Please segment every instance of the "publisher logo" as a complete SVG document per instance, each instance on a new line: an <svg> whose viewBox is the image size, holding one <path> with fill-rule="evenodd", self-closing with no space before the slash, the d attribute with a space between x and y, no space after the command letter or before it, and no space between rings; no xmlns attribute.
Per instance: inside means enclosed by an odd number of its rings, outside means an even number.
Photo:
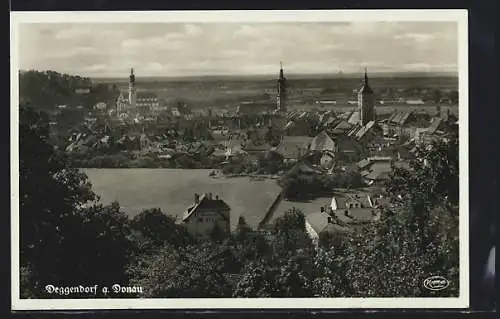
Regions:
<svg viewBox="0 0 500 319"><path fill-rule="evenodd" d="M437 291L445 289L449 286L449 281L445 278L441 276L433 276L424 280L424 284L423 282L424 287L430 290Z"/></svg>

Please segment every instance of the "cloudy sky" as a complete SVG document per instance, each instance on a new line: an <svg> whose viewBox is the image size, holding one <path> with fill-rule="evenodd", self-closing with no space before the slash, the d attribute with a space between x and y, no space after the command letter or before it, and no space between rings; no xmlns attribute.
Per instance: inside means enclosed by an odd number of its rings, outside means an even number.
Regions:
<svg viewBox="0 0 500 319"><path fill-rule="evenodd" d="M190 23L66 24L46 23L42 24L21 24L19 31L19 60L21 69L55 70L61 72L94 77L119 77L127 75L132 66L138 76L241 75L248 74L276 74L281 60L287 72L296 74L342 72L360 72L365 65L372 72L395 71L435 71L456 72L458 60L457 24L453 22L364 22L282 23L218 23L194 24Z"/></svg>

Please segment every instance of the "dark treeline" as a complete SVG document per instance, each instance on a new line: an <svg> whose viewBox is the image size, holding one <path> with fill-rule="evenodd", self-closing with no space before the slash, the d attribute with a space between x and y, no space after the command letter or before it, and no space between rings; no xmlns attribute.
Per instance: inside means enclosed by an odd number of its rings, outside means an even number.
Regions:
<svg viewBox="0 0 500 319"><path fill-rule="evenodd" d="M57 105L82 106L89 109L98 102L107 102L114 101L117 97L118 91L116 87L110 86L101 83L93 84L90 78L73 75L63 74L53 71L42 71L29 70L31 71L21 72L19 76L19 93L21 100L20 102L34 105L44 111L51 111L55 109Z"/></svg>
<svg viewBox="0 0 500 319"><path fill-rule="evenodd" d="M192 238L171 217L156 209L147 209L133 219L129 219L118 203L107 206L100 205L86 176L70 166L67 157L49 145L47 120L38 111L24 107L20 109L20 230L21 298L81 298L89 295L51 295L45 292L44 286L105 285L119 284L141 286L143 290L139 297L310 297L369 296L386 297L458 296L458 141L437 143L429 150L422 149L420 157L428 160L412 162L413 172L396 169L387 190L398 204L392 209L384 209L379 222L351 235L323 235L317 248L306 232L304 213L293 209L279 218L267 230L251 230L241 218L235 231L229 238L214 230L210 240L200 242ZM433 275L441 275L451 282L446 290L432 291L423 288L423 280ZM130 296L108 294L107 297L126 297ZM105 297L99 292L96 297Z"/></svg>

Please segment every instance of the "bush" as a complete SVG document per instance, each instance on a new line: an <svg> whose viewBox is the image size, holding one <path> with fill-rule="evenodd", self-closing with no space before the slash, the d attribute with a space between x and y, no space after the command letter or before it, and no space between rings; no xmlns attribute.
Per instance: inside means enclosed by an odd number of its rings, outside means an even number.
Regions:
<svg viewBox="0 0 500 319"><path fill-rule="evenodd" d="M123 168L129 166L129 158L121 154L117 154L115 155L103 155L94 157L89 160L81 162L85 167L98 168Z"/></svg>
<svg viewBox="0 0 500 319"><path fill-rule="evenodd" d="M285 198L290 199L308 199L330 193L335 188L358 188L363 186L361 175L355 171L349 171L345 172L339 172L333 175L310 175L291 173L287 174L280 179L279 183L284 192Z"/></svg>

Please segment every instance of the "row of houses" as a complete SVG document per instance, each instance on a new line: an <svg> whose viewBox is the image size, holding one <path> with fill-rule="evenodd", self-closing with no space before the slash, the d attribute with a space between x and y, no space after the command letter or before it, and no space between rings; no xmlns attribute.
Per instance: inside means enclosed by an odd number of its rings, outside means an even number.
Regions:
<svg viewBox="0 0 500 319"><path fill-rule="evenodd" d="M354 193L331 197L330 205L318 207L319 211L315 212L304 212L306 217L306 230L313 242L317 244L321 236L326 233L341 235L354 232L371 223L377 222L380 218L382 205L387 204L387 200L383 198L373 198L367 194L362 195ZM193 203L188 206L183 213L181 218L177 219L177 224L184 226L190 234L196 238L203 239L207 239L216 231L228 235L231 231L231 207L220 197L211 193L201 194L194 193ZM260 229L265 230L268 225L266 224Z"/></svg>

